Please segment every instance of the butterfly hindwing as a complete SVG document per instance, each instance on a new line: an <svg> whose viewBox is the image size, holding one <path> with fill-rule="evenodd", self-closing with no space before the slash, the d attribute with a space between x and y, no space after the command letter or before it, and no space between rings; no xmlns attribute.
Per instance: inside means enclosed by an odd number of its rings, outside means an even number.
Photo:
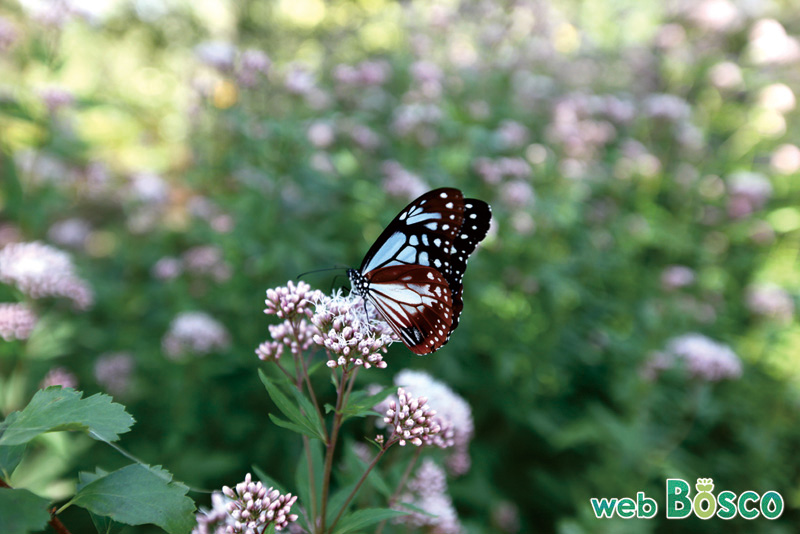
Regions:
<svg viewBox="0 0 800 534"><path fill-rule="evenodd" d="M485 202L475 199L465 199L458 189L442 188L423 194L400 212L381 234L365 256L360 269L348 271L353 289L376 308L404 343L416 354L427 354L437 350L446 343L458 323L463 306L462 296L463 290L462 280L469 256L488 232L492 212Z"/></svg>

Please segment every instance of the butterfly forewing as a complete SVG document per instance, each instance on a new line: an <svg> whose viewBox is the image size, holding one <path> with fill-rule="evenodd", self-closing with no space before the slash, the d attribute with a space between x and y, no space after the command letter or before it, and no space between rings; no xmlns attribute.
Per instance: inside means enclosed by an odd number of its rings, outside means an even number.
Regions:
<svg viewBox="0 0 800 534"><path fill-rule="evenodd" d="M463 305L462 298L462 280L468 257L488 232L491 216L489 205L477 199L464 199L461 191L453 188L442 188L425 193L401 211L377 239L363 260L360 271L349 271L353 289L374 305L408 347L417 354L427 354L438 349L448 341L450 335L457 325Z"/></svg>

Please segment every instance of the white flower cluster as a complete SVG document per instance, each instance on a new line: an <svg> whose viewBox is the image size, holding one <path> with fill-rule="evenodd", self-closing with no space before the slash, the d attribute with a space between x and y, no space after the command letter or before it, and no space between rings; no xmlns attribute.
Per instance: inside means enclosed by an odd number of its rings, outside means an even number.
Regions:
<svg viewBox="0 0 800 534"><path fill-rule="evenodd" d="M229 334L223 325L204 312L184 312L175 317L171 323L168 331L162 340L162 348L170 358L177 359L188 353L203 355L216 350L223 350L229 346L230 342Z"/></svg>

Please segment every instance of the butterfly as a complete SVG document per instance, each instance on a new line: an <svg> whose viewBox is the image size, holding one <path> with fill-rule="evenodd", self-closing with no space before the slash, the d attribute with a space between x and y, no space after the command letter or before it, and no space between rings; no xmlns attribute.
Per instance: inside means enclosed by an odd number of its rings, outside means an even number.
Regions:
<svg viewBox="0 0 800 534"><path fill-rule="evenodd" d="M430 354L445 345L458 324L463 307L463 288L462 281L468 258L488 232L491 219L491 207L484 201L465 198L460 190L453 188L440 188L423 194L402 210L386 228L368 251L359 269L349 269L348 274L353 291L374 306L408 348L418 355Z"/></svg>

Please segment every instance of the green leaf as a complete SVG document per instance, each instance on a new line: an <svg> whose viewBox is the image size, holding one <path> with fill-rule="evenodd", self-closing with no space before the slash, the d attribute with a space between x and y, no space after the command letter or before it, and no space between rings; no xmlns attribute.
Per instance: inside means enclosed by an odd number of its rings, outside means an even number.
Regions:
<svg viewBox="0 0 800 534"><path fill-rule="evenodd" d="M311 430L306 427L298 425L288 421L281 419L273 414L268 414L271 421L278 426L282 427L307 436L316 439L320 438Z"/></svg>
<svg viewBox="0 0 800 534"><path fill-rule="evenodd" d="M178 482L173 482L171 474L158 466L150 467L139 464L133 464L112 472L81 473L81 484L85 483L69 503L83 507L100 516L108 517L118 522L130 525L155 524L171 534L187 534L196 523L194 514L195 506L192 500L185 496L189 488Z"/></svg>
<svg viewBox="0 0 800 534"><path fill-rule="evenodd" d="M369 415L376 416L382 415L374 411L374 406L378 404L391 394L397 390L390 388L385 388L379 392L373 395L368 395L367 391L363 390L357 391L351 394L347 404L342 411L344 420L354 417L364 417Z"/></svg>
<svg viewBox="0 0 800 534"><path fill-rule="evenodd" d="M0 446L0 470L6 479L10 476L19 464L24 455L27 446L24 444L19 445L9 446Z"/></svg>
<svg viewBox="0 0 800 534"><path fill-rule="evenodd" d="M50 518L48 510L49 501L36 495L25 489L0 488L0 522L3 534L25 534L29 532L38 532L45 528Z"/></svg>
<svg viewBox="0 0 800 534"><path fill-rule="evenodd" d="M134 421L122 405L112 402L112 398L104 394L97 394L82 400L82 393L69 388L54 386L37 392L31 401L23 410L10 414L6 420L0 441L0 445L16 445L26 443L38 435L46 432L70 430L86 432L90 437L102 441L116 441L121 433L128 432Z"/></svg>
<svg viewBox="0 0 800 534"><path fill-rule="evenodd" d="M341 519L334 531L335 534L344 534L350 532L357 531L373 524L392 518L409 515L405 512L391 509L375 508L360 510L349 514Z"/></svg>
<svg viewBox="0 0 800 534"><path fill-rule="evenodd" d="M310 427L314 429L314 430L322 441L325 441L324 438L325 433L320 420L317 414L316 409L310 399L307 397L295 387L290 385L290 390L294 396L302 410L301 413Z"/></svg>
<svg viewBox="0 0 800 534"><path fill-rule="evenodd" d="M358 481L356 481L340 488L333 493L329 499L328 504L328 511L326 515L326 520L328 524L338 515L346 500L358 483Z"/></svg>
<svg viewBox="0 0 800 534"><path fill-rule="evenodd" d="M313 406L307 401L312 413L303 413L298 406L293 403L260 369L259 376L266 388L270 397L284 416L289 419L288 425L285 421L279 423L277 418L271 417L276 424L284 427L324 441L324 435L321 431L321 426L314 413ZM300 394L301 399L305 397Z"/></svg>

